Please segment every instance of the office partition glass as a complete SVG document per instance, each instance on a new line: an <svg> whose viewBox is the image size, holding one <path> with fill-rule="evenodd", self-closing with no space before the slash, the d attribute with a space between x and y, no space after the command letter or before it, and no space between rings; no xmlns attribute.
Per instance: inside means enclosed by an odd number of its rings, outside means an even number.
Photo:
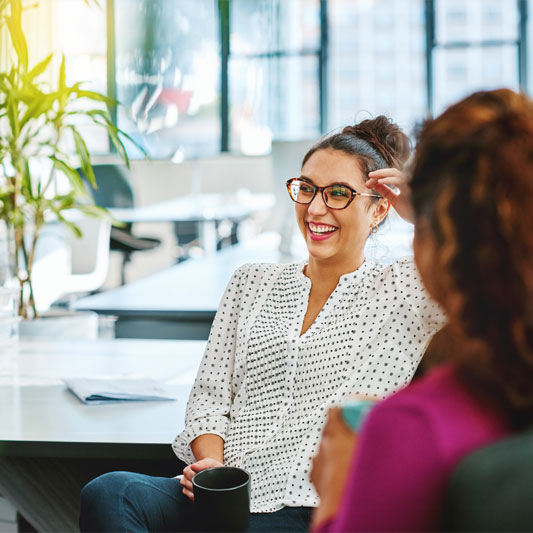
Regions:
<svg viewBox="0 0 533 533"><path fill-rule="evenodd" d="M204 156L217 153L219 148L220 127L219 114L219 87L220 67L218 33L218 16L216 3L212 0L114 0L116 92L118 101L123 105L118 108L118 125L145 147L151 157L180 160L185 157ZM139 155L131 145L130 150L133 156Z"/></svg>

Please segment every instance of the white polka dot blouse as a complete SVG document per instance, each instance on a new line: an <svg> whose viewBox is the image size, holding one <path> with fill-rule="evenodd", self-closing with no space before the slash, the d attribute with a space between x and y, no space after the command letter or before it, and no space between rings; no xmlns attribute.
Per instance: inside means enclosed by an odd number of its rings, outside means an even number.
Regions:
<svg viewBox="0 0 533 533"><path fill-rule="evenodd" d="M312 282L303 274L304 263L284 264L248 264L237 270L228 285L213 323L208 343L187 407L185 429L174 441L173 448L177 456L189 464L196 461L188 444L200 435L210 433L224 438L224 461L226 465L244 467L251 475L251 512L272 512L287 506L317 506L318 498L309 479L311 459L316 452L328 408L355 393L382 398L409 383L430 338L444 323L443 311L427 296L411 257L385 266L368 260L356 271L341 277L336 288L310 328L300 336Z"/></svg>

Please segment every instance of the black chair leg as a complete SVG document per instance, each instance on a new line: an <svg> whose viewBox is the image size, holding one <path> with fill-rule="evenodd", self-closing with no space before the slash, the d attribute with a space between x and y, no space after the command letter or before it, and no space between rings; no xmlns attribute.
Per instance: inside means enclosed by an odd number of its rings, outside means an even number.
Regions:
<svg viewBox="0 0 533 533"><path fill-rule="evenodd" d="M124 251L123 255L123 259L121 269L121 284L122 286L126 284L126 266L131 260L131 254Z"/></svg>

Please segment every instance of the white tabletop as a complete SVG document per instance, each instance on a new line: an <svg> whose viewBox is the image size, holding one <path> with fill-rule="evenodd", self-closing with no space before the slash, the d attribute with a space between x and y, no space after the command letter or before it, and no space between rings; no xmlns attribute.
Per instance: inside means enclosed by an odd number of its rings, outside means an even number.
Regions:
<svg viewBox="0 0 533 533"><path fill-rule="evenodd" d="M170 454L170 444L175 435L183 428L185 408L189 392L205 347L205 341L135 340L60 341L39 340L20 340L18 347L0 352L0 455L62 456L83 457L157 457ZM82 377L148 377L161 381L176 400L171 401L114 403L107 405L86 405L65 388L61 378Z"/></svg>
<svg viewBox="0 0 533 533"><path fill-rule="evenodd" d="M274 233L265 233L255 238L201 258L187 261L116 289L80 299L74 304L78 310L89 310L122 316L132 315L171 316L177 319L205 319L212 320L227 284L236 269L246 263L253 262L278 262L294 260L294 256L283 258L278 249L279 235ZM299 260L306 256L301 254Z"/></svg>

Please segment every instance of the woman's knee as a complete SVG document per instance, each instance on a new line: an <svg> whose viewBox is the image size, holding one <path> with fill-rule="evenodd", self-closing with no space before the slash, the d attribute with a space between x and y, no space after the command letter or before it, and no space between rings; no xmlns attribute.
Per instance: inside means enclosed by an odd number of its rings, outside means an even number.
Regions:
<svg viewBox="0 0 533 533"><path fill-rule="evenodd" d="M100 476L91 481L82 489L80 497L80 528L84 531L103 531L101 525L115 522L121 500L125 491L134 483L139 474L129 472L111 472Z"/></svg>
<svg viewBox="0 0 533 533"><path fill-rule="evenodd" d="M111 472L102 475L92 480L82 489L81 496L82 503L90 503L96 500L104 502L112 499L118 495L131 482L135 476L135 474L128 472Z"/></svg>

